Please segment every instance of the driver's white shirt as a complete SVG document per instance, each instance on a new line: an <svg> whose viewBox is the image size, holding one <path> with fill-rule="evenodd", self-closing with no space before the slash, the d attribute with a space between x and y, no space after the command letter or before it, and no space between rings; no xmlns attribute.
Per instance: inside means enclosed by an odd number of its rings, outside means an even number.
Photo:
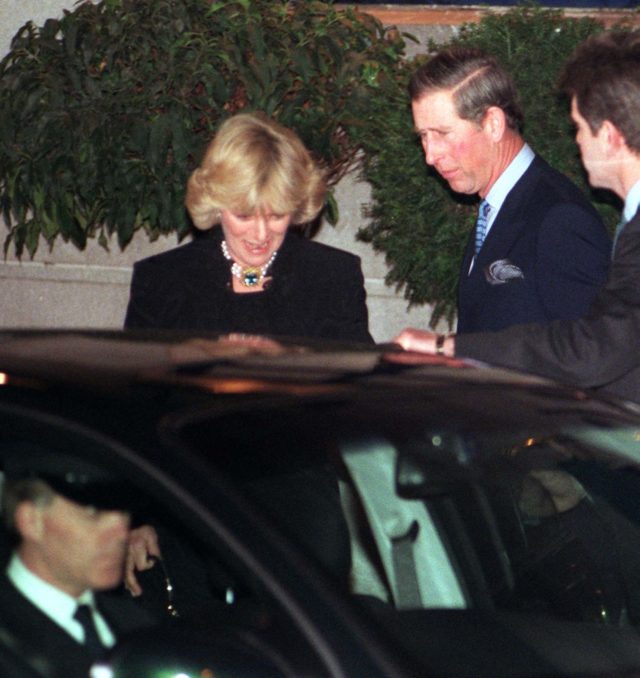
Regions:
<svg viewBox="0 0 640 678"><path fill-rule="evenodd" d="M86 604L91 608L95 624L102 643L107 647L112 647L115 642L115 638L106 621L96 607L93 592L88 590L76 599L45 581L29 570L24 564L16 552L9 561L6 572L8 578L19 591L32 603L76 640L80 643L84 643L84 632L82 626L73 617L79 604Z"/></svg>

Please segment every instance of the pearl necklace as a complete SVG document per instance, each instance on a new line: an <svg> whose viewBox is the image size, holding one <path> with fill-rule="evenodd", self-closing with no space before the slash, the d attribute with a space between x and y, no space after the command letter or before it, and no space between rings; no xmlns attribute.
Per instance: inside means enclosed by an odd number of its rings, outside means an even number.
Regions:
<svg viewBox="0 0 640 678"><path fill-rule="evenodd" d="M232 261L231 271L232 275L238 279L245 287L254 287L259 285L264 279L269 268L273 262L278 252L277 250L273 252L266 264L260 267L248 267L244 268L234 261L230 254L225 239L221 243L221 247L223 255L228 261Z"/></svg>

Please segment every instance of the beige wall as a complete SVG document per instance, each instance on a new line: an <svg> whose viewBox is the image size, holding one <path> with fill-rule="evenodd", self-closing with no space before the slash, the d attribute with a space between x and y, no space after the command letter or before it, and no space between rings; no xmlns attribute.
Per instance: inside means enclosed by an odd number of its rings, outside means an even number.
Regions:
<svg viewBox="0 0 640 678"><path fill-rule="evenodd" d="M24 257L20 263L11 255L0 263L0 327L83 327L116 328L121 326L126 306L132 263L143 256L175 246L176 242L172 237L150 244L142 234L122 253L115 243L107 253L93 241L83 253L59 240L51 253L42 246L33 260ZM347 177L338 188L337 195L340 211L340 220L336 228L324 223L316 239L356 253L362 258L368 296L371 331L377 341L386 341L406 325L427 327L430 313L427 308L414 308L409 312L403 296L384 284L386 266L383 257L374 253L368 245L356 241L355 235L362 222L361 211L368 198L368 187ZM48 17L60 17L64 8L73 9L74 0L0 0L0 55L9 51L11 38L26 21L32 20L40 26ZM449 35L451 29L435 26L419 29L414 26L409 31L425 40L431 35L441 38ZM421 46L412 46L411 53L420 50ZM0 224L3 240L6 227Z"/></svg>

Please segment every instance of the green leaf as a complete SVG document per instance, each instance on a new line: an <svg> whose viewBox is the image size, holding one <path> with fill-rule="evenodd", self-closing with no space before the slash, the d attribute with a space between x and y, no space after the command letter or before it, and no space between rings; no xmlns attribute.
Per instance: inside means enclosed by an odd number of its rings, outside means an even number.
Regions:
<svg viewBox="0 0 640 678"><path fill-rule="evenodd" d="M333 191L330 191L327 196L324 215L329 223L334 226L338 223L339 217L339 207L334 195Z"/></svg>
<svg viewBox="0 0 640 678"><path fill-rule="evenodd" d="M293 126L327 169L330 185L334 185L348 168L362 162L361 141L343 121L364 119L365 102L384 74L394 83L404 43L390 36L371 16L335 10L330 4L279 0L242 0L210 3L204 0L104 0L98 3L83 2L40 27L30 21L13 38L10 52L0 62L0 205L10 230L4 246L34 252L41 234L51 243L60 235L82 249L92 236L104 244L108 234L115 233L123 248L141 227L152 239L171 230L185 236L190 226L182 204L186 180L221 121L236 111L261 109ZM332 196L326 213L333 222L338 218ZM363 78L362 63L369 69Z"/></svg>

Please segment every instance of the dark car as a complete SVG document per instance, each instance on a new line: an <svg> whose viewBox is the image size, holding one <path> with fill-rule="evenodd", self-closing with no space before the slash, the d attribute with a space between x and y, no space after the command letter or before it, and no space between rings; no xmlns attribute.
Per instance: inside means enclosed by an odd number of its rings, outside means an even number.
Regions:
<svg viewBox="0 0 640 678"><path fill-rule="evenodd" d="M70 332L6 332L0 336L0 446L34 442L110 469L132 493L135 522L157 530L164 559L139 577L145 592L137 601L158 619L152 630L124 639L92 676L165 676L338 676L372 678L380 676L640 676L640 409L538 378L461 361L399 354L391 347L316 345L251 337L229 338ZM15 677L56 675L16 648L0 614L0 674Z"/></svg>

